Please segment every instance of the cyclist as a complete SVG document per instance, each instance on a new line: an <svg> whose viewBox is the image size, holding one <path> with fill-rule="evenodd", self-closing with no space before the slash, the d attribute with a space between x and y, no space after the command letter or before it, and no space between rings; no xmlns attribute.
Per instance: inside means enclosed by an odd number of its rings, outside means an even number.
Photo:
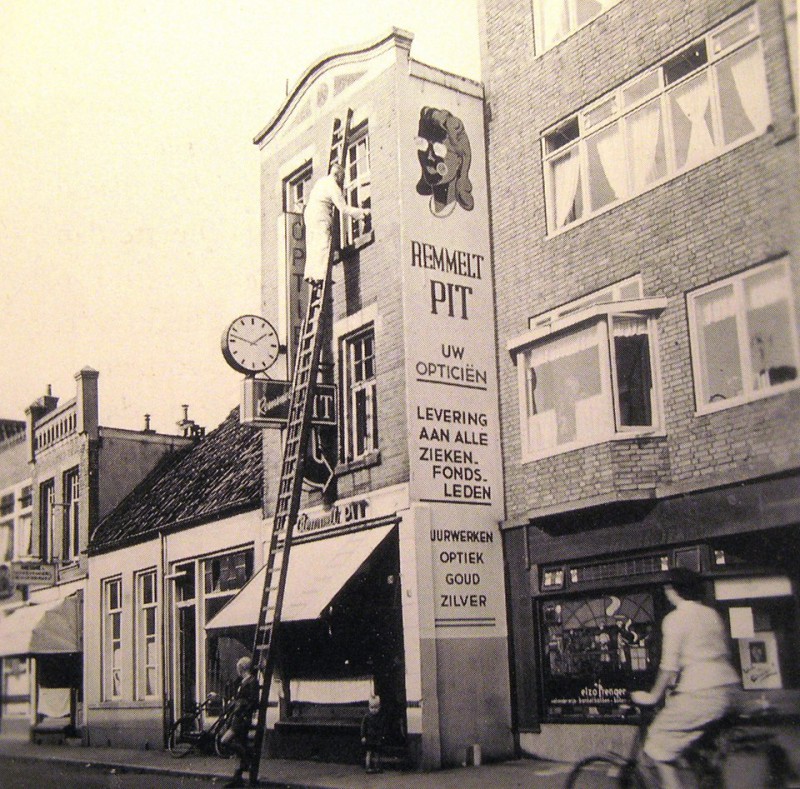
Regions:
<svg viewBox="0 0 800 789"><path fill-rule="evenodd" d="M239 756L240 763L231 780L224 785L228 787L238 787L243 786L242 776L245 771L249 772L252 786L256 773L251 762L252 758L248 744L248 736L253 714L259 704L259 688L257 676L252 672L252 658L244 656L237 661L236 670L239 677L229 717L229 727L221 739L222 744L227 746Z"/></svg>
<svg viewBox="0 0 800 789"><path fill-rule="evenodd" d="M703 594L702 582L697 574L679 567L669 572L664 589L667 599L674 609L667 614L662 623L662 655L656 679L651 691L635 691L630 695L634 703L645 706L655 705L666 695L665 703L650 725L643 750L655 763L661 782L666 789L680 789L685 786L675 760L699 737L708 724L724 716L731 707L735 690L739 685L739 675L732 666L726 629L723 620L714 609L699 602Z"/></svg>

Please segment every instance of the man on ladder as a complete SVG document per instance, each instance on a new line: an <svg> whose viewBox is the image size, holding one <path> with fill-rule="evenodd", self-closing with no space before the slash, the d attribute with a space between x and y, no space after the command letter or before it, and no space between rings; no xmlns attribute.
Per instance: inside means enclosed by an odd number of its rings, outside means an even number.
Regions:
<svg viewBox="0 0 800 789"><path fill-rule="evenodd" d="M333 236L335 214L334 209L338 210L342 217L349 217L360 220L369 214L370 210L351 206L347 204L342 191L345 173L341 164L336 162L330 166L329 174L317 180L310 192L304 215L306 234L306 264L303 278L312 285L321 283L327 275Z"/></svg>

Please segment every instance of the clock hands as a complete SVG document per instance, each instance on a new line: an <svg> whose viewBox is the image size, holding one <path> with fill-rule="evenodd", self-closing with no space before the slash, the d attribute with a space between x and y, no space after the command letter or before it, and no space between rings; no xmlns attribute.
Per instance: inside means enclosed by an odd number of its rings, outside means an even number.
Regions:
<svg viewBox="0 0 800 789"><path fill-rule="evenodd" d="M247 343L251 345L255 345L256 343L245 338L239 335L232 332L230 332L230 337L237 340L240 340Z"/></svg>

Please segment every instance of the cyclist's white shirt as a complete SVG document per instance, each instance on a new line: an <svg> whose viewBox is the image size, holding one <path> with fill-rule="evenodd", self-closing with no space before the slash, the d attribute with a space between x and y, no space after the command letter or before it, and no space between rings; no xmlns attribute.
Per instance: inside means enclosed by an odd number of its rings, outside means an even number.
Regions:
<svg viewBox="0 0 800 789"><path fill-rule="evenodd" d="M731 664L725 623L715 610L698 602L681 600L675 609L666 615L662 623L663 644L660 669L678 672L679 676L677 688L678 692L688 692L739 683L739 676Z"/></svg>

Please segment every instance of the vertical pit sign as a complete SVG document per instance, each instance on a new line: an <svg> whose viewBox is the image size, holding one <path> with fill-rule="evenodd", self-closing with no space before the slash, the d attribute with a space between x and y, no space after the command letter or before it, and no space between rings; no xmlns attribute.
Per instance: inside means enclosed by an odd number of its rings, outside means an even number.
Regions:
<svg viewBox="0 0 800 789"><path fill-rule="evenodd" d="M411 467L410 499L431 507L430 545L434 584L433 619L437 638L506 636L502 551L499 523L504 514L495 349L495 332L485 162L482 103L478 95L457 94L443 86L437 91L427 85L411 90L401 138L404 186L404 216L401 254L405 318L408 436Z"/></svg>

